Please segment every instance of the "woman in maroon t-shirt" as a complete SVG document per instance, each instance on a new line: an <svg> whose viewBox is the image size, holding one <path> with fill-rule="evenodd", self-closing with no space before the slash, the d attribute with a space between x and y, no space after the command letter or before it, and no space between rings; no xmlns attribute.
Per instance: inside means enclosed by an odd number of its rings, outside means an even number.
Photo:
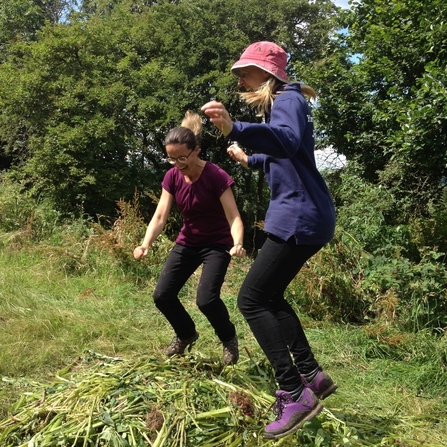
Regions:
<svg viewBox="0 0 447 447"><path fill-rule="evenodd" d="M178 293L189 278L199 266L203 265L202 272L197 292L196 303L213 327L217 336L223 344L223 364L235 364L239 357L237 335L227 309L220 297L220 292L231 257L235 256L242 257L246 255L243 246L243 224L231 188L234 182L228 174L217 166L199 158L202 121L199 115L188 112L180 127L173 128L165 138L167 161L175 166L167 172L162 182L162 193L156 210L147 228L143 243L134 250L134 259L139 259L147 255L151 245L164 229L173 203L176 203L183 217L183 225L162 271L153 295L156 306L165 316L176 332L172 342L165 352L167 356L180 355L197 340L198 336L194 322L178 298Z"/></svg>

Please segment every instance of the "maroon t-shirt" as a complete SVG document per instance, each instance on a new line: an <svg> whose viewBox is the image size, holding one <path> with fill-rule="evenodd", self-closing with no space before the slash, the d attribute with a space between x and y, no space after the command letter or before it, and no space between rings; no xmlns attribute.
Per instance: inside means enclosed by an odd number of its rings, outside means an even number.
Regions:
<svg viewBox="0 0 447 447"><path fill-rule="evenodd" d="M181 172L175 167L167 172L162 182L162 187L173 196L183 218L183 225L176 240L178 244L189 246L206 246L217 244L233 245L233 240L230 232L230 228L220 201L221 194L235 183L227 173L216 165L207 161L198 180L191 184L187 183Z"/></svg>

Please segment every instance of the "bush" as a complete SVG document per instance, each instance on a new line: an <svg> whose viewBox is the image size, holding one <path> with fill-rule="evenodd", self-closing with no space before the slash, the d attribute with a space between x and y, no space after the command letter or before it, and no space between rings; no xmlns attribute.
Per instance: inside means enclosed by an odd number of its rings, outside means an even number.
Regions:
<svg viewBox="0 0 447 447"><path fill-rule="evenodd" d="M447 253L447 193L443 201L439 204L433 205L428 209L429 214L429 218L416 218L411 221L410 226L410 234L412 241L419 250L425 250L425 247L430 247L445 253ZM446 263L446 257L442 260Z"/></svg>
<svg viewBox="0 0 447 447"><path fill-rule="evenodd" d="M402 330L418 331L424 328L439 329L447 326L447 271L439 259L445 255L429 249L421 253L421 261L416 263L403 256L398 246L394 247L394 252L391 256L380 254L373 255L364 250L361 243L338 227L333 241L325 247L311 259L292 283L290 289L292 297L301 311L318 320L327 319L336 322L360 324L369 323L379 323L393 325Z"/></svg>
<svg viewBox="0 0 447 447"><path fill-rule="evenodd" d="M359 324L364 323L370 306L368 298L363 292L361 288L363 276L364 265L368 262L369 256L358 242L349 234L337 227L335 236L332 241L312 258L303 268L292 283L290 288L301 311L316 319L328 319L336 322L353 323Z"/></svg>

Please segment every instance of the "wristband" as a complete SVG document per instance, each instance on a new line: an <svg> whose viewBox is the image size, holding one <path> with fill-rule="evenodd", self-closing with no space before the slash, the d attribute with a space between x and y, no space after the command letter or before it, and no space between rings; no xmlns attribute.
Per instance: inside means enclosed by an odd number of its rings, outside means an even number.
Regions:
<svg viewBox="0 0 447 447"><path fill-rule="evenodd" d="M241 243L238 243L234 244L234 247L241 246L239 247L243 247L243 244Z"/></svg>

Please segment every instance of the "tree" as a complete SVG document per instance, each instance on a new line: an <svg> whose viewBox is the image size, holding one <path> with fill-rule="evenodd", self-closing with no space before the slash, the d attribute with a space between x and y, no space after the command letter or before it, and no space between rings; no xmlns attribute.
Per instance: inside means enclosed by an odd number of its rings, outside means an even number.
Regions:
<svg viewBox="0 0 447 447"><path fill-rule="evenodd" d="M365 180L382 183L395 195L398 219L405 221L411 216L424 215L428 203L438 201L442 196L442 179L447 173L447 95L445 76L446 71L447 27L446 21L447 7L442 0L423 2L416 0L401 0L390 2L382 0L365 0L351 2L352 10L345 13L341 25L347 28L348 32L338 34L328 47L324 58L306 71L308 77L317 85L320 95L316 118L325 129L324 138L350 159L356 158L363 167Z"/></svg>
<svg viewBox="0 0 447 447"><path fill-rule="evenodd" d="M19 40L36 40L38 30L42 28L46 23L55 24L64 20L75 5L76 6L77 0L10 0L4 1L0 4L0 55L6 53L8 45L13 42Z"/></svg>
<svg viewBox="0 0 447 447"><path fill-rule="evenodd" d="M13 159L10 173L26 182L36 194L53 201L56 207L63 211L84 211L90 214L114 212L115 200L132 198L136 187L140 192L153 187L159 190L159 182L165 170L163 139L168 130L179 123L187 109L200 110L200 106L214 96L224 101L235 118L253 119L252 112L242 107L237 97L235 78L228 70L244 48L253 41L267 39L276 41L285 47L293 60L310 61L320 56L332 25L334 6L329 0L314 1L274 0L262 6L256 0L248 0L242 10L236 0L199 0L144 2L123 0L115 2L84 2L79 12L73 12L66 23L45 25L40 31L36 42L17 42L11 46L9 59L0 67L0 82L8 87L0 91L0 141L4 141L5 153ZM241 194L261 190L258 178L247 173L239 173L225 154L226 141L213 127L205 125L203 152L205 158L220 163L242 180ZM247 215L255 215L253 202L247 201Z"/></svg>

